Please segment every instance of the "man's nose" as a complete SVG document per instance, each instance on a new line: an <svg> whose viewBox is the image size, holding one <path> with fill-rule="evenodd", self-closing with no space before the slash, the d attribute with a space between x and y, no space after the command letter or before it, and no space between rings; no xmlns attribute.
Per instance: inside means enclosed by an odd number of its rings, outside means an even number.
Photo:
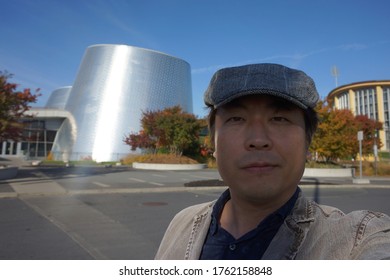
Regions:
<svg viewBox="0 0 390 280"><path fill-rule="evenodd" d="M272 146L272 141L270 137L270 132L266 125L264 123L256 122L256 123L248 127L246 134L246 141L245 145L247 150L253 150L270 149Z"/></svg>

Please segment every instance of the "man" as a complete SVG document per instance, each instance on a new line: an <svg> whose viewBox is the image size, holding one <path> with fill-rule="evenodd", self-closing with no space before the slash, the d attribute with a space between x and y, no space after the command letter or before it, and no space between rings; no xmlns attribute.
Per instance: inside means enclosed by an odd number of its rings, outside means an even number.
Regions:
<svg viewBox="0 0 390 280"><path fill-rule="evenodd" d="M298 185L303 174L307 152L314 132L317 126L317 116L314 108L319 98L313 80L303 72L274 64L256 64L223 69L215 73L205 94L205 103L210 108L209 119L209 127L215 150L214 155L216 159L220 175L229 188L215 201L190 207L178 213L169 225L155 259L390 259L390 218L382 213L366 211L356 211L346 215L334 207L319 205L305 198Z"/></svg>

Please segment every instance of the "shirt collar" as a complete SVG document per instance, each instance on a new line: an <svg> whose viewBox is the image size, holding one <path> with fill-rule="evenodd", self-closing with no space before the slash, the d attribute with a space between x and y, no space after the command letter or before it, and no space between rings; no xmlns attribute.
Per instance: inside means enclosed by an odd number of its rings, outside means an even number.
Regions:
<svg viewBox="0 0 390 280"><path fill-rule="evenodd" d="M221 216L223 208L227 201L231 198L229 189L226 189L221 195L214 205L211 218L210 231L212 235L215 235L219 227L219 217ZM283 220L289 215L295 204L301 190L298 186L295 192L292 196L286 203L273 213L268 216L264 221L268 219L272 214L272 216L276 216Z"/></svg>
<svg viewBox="0 0 390 280"><path fill-rule="evenodd" d="M210 228L211 234L213 235L217 232L219 225L219 217L221 216L223 208L227 201L231 198L229 189L228 189L224 191L216 202L213 208L211 219L211 223Z"/></svg>

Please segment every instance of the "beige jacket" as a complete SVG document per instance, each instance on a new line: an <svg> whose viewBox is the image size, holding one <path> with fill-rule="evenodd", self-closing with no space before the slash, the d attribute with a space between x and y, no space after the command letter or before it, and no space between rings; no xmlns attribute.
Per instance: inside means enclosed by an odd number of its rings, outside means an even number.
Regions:
<svg viewBox="0 0 390 280"><path fill-rule="evenodd" d="M290 215L287 217L264 254L262 259L299 259L303 260L320 259L390 259L390 217L384 214L370 211L356 211L346 214L335 208L318 204L305 198L301 193ZM207 234L211 220L211 213L215 201L193 206L183 210L174 217L165 234L155 258L160 259L199 259L203 244Z"/></svg>

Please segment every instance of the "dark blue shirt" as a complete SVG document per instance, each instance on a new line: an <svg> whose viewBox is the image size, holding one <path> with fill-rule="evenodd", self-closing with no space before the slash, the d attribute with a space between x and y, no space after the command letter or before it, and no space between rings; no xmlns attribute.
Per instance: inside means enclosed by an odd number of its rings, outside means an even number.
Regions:
<svg viewBox="0 0 390 280"><path fill-rule="evenodd" d="M228 232L220 226L219 221L224 205L230 198L230 193L228 189L221 195L214 206L212 214L210 227L199 259L207 260L218 259L243 260L250 260L261 259L264 253L268 247L284 220L289 214L294 206L299 194L300 190L298 187L294 194L283 206L273 213L268 216L254 229L237 239L236 239Z"/></svg>

